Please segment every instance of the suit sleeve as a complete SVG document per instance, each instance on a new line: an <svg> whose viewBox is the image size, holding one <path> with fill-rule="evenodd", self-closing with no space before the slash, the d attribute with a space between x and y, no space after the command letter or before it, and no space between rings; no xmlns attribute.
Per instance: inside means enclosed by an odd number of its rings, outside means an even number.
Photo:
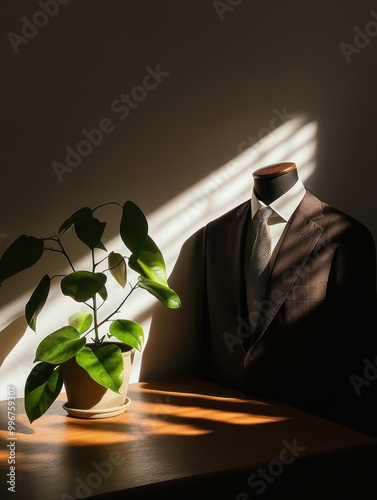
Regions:
<svg viewBox="0 0 377 500"><path fill-rule="evenodd" d="M198 375L202 368L204 338L202 333L206 331L202 326L205 316L204 308L206 303L205 256L205 247L206 229L204 228L195 233L184 243L169 279L169 284L180 296L182 303L182 308L172 310L160 303L156 305L152 318L151 325L145 348L143 352L139 380L144 381L173 378L180 376L191 376Z"/></svg>
<svg viewBox="0 0 377 500"><path fill-rule="evenodd" d="M350 424L364 432L377 436L377 352L377 340L375 322L375 314L377 310L376 289L376 252L374 240L368 229L362 225L354 227L346 234L335 252L330 277L330 288L333 306L331 312L332 324L331 328L336 333L335 337L334 376L334 401L345 401L344 412L345 424Z"/></svg>

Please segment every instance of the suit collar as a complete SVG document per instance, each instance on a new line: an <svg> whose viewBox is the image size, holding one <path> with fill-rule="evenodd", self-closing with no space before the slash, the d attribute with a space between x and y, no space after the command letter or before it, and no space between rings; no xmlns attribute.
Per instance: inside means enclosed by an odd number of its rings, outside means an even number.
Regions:
<svg viewBox="0 0 377 500"><path fill-rule="evenodd" d="M299 205L297 209L299 211L306 217L313 220L317 220L323 218L323 204L310 190L306 188L306 193L304 197Z"/></svg>
<svg viewBox="0 0 377 500"><path fill-rule="evenodd" d="M289 290L294 283L300 270L304 266L306 261L323 230L319 223L323 215L322 203L310 190L306 189L306 194L289 220L285 229L282 242L272 270L268 293L279 292L274 294L274 307L264 319L262 324L258 328L258 335L263 334L283 302ZM251 208L250 199L240 205L236 213L236 217L231 220L228 226L227 237L227 253L229 280L234 302L238 315L242 317L244 312L245 296L244 267L244 254L248 223L251 217Z"/></svg>
<svg viewBox="0 0 377 500"><path fill-rule="evenodd" d="M274 266L272 270L264 306L264 310L254 331L253 344L249 352L247 357L251 355L253 346L263 335L284 301L289 291L294 284L300 272L306 264L307 260L323 231L320 221L323 216L322 203L308 189L305 196L288 222L283 235L283 239L277 255Z"/></svg>
<svg viewBox="0 0 377 500"><path fill-rule="evenodd" d="M277 199L270 203L269 205L274 211L277 217L286 222L288 221L306 194L306 190L300 178L292 187L281 196ZM252 216L254 216L258 209L266 205L260 200L259 200L254 190L253 191L251 201Z"/></svg>

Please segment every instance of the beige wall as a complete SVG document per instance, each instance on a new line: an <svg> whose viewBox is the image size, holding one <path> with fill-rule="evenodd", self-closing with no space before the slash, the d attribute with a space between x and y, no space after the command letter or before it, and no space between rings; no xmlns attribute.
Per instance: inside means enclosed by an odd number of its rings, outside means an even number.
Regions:
<svg viewBox="0 0 377 500"><path fill-rule="evenodd" d="M251 143L293 116L304 116L306 121L317 123L315 169L305 184L325 201L335 205L365 223L377 239L377 220L373 208L377 178L375 160L377 101L376 97L377 5L374 1L279 1L225 0L219 3L208 0L128 0L44 2L24 1L1 5L1 83L2 103L0 229L0 252L21 233L46 235L56 228L64 218L82 206L93 206L111 200L122 202L128 199L135 200L151 218L164 206L179 223L184 214L170 201L236 157L247 141ZM10 332L2 332L3 343L2 358L13 348L0 368L2 381L20 385L31 367L35 335L17 322ZM0 290L1 329L23 313L17 298L27 297L36 282L34 271L5 284ZM102 142L76 166L57 175L52 166L53 161L66 164L66 145L74 147L85 138L81 130L98 128L100 123L105 132ZM173 262L179 249L164 236L161 245ZM235 191L233 205L239 204L251 188L251 177L245 191ZM122 93L134 96L129 112L119 103ZM253 155L248 170L262 166L263 156ZM203 222L213 216L205 203L200 206ZM298 156L277 157L276 161L297 161ZM37 30L30 25L25 28L25 18L41 26ZM223 195L220 189L211 195L211 202ZM51 14L41 15L43 2ZM159 69L161 76L147 76ZM12 347L22 334L23 342Z"/></svg>

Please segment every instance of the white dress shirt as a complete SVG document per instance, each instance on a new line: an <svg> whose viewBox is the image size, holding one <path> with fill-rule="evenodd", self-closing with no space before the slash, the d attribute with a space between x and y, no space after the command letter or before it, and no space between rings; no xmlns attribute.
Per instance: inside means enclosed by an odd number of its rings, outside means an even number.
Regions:
<svg viewBox="0 0 377 500"><path fill-rule="evenodd" d="M288 221L306 193L306 190L300 178L288 191L269 205L274 211L268 220L268 224L271 232L271 251L270 268L271 270L281 242L281 237ZM253 189L251 200L251 211L253 222L253 230L255 235L256 227L254 217L259 208L266 206L256 195Z"/></svg>

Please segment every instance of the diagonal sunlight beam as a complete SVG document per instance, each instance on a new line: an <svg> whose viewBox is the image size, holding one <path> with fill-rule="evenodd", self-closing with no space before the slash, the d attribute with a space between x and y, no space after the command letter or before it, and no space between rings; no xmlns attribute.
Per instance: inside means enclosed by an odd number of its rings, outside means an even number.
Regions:
<svg viewBox="0 0 377 500"><path fill-rule="evenodd" d="M176 241L178 237L180 247L188 236L208 222L224 213L251 196L252 186L252 172L263 165L287 161L295 161L303 183L307 180L315 169L316 142L317 126L315 122L306 123L305 118L301 117L290 121L269 134L268 139L264 138L261 142L257 143L223 166L149 215L149 219L153 234L157 234L160 245L164 248L167 261L170 255L173 261L176 254ZM170 245L173 240L175 245Z"/></svg>
<svg viewBox="0 0 377 500"><path fill-rule="evenodd" d="M152 213L147 215L150 231L165 257L168 274L170 274L183 242L199 228L251 197L253 185L252 172L256 169L269 164L290 161L296 163L301 180L305 183L315 170L316 164L317 134L317 123L303 115L292 119L274 130L262 139L207 176L163 205ZM0 389L0 399L6 399L6 384L12 384L19 388L18 396L22 396L23 388L28 374L32 368L35 349L42 338L27 330L22 339L11 351L0 367L0 375L2 382ZM41 315L39 321L39 330L45 332L50 332L64 324L67 317L78 309L77 304L70 300L61 297L53 288L49 300L55 315ZM140 322L147 336L150 326L152 310L156 300L154 296L136 291L127 302L127 317ZM22 315L30 294L24 294L15 301L9 304L3 314L0 335L9 322ZM136 352L130 382L138 382L142 354ZM119 301L121 291L114 280L108 279L109 297L115 294L115 303ZM123 251L122 241L111 241L104 243L116 251ZM115 304L110 301L102 307L104 314L110 312ZM130 272L129 280L134 283L137 277Z"/></svg>

